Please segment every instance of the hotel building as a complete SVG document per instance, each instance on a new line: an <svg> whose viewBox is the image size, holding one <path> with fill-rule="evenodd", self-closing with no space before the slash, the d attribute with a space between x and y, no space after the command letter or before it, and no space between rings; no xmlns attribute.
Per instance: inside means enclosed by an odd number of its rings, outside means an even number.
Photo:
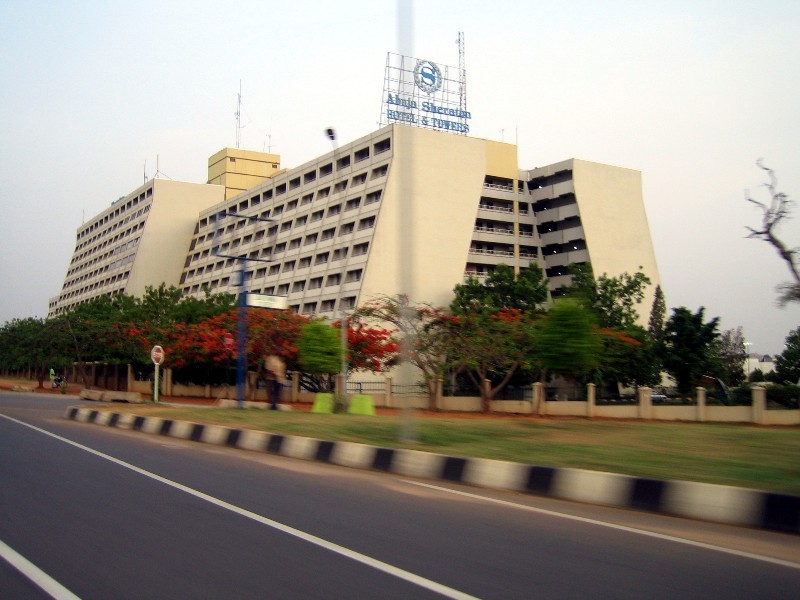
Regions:
<svg viewBox="0 0 800 600"><path fill-rule="evenodd" d="M125 293L139 296L147 285L176 285L186 295L201 296L205 291L239 293L239 272L243 272L246 292L285 297L288 307L300 313L334 318L378 295L406 293L415 301L447 306L454 286L470 275L483 279L501 262L518 270L536 261L546 272L554 295L569 282L568 265L590 262L596 275L643 271L653 283L643 304L645 323L655 285L660 283L642 198L641 175L636 171L573 159L544 167L520 170L515 145L393 123L293 169L281 169L277 155L226 149L210 158L208 185L152 180L116 203L78 230L76 248L61 294L50 302L51 316L101 294Z"/></svg>

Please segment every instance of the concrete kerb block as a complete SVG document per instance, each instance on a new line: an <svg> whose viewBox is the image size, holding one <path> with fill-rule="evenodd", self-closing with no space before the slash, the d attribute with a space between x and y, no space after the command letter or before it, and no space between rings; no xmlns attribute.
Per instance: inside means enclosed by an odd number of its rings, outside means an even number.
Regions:
<svg viewBox="0 0 800 600"><path fill-rule="evenodd" d="M150 434L158 434L163 423L163 419L154 417L149 417L145 419L141 429L142 432Z"/></svg>
<svg viewBox="0 0 800 600"><path fill-rule="evenodd" d="M271 435L265 432L244 429L239 437L238 448L254 451L263 452Z"/></svg>
<svg viewBox="0 0 800 600"><path fill-rule="evenodd" d="M79 394L79 398L83 400L92 401L102 401L103 392L98 390L83 389Z"/></svg>
<svg viewBox="0 0 800 600"><path fill-rule="evenodd" d="M217 445L226 445L230 429L227 427L216 425L205 425L203 433L200 441L206 443Z"/></svg>
<svg viewBox="0 0 800 600"><path fill-rule="evenodd" d="M477 458L468 460L464 471L463 482L482 487L520 491L524 490L528 471L528 466L520 463Z"/></svg>
<svg viewBox="0 0 800 600"><path fill-rule="evenodd" d="M280 455L295 458L307 460L314 460L318 446L319 440L311 438L296 436L286 436L282 445Z"/></svg>
<svg viewBox="0 0 800 600"><path fill-rule="evenodd" d="M760 522L762 492L743 488L683 481L670 481L666 491L664 504L665 512L678 516L702 520L750 526L757 526Z"/></svg>
<svg viewBox="0 0 800 600"><path fill-rule="evenodd" d="M350 442L337 442L331 457L331 463L343 466L355 468L370 468L375 454L375 448L371 446L363 444Z"/></svg>
<svg viewBox="0 0 800 600"><path fill-rule="evenodd" d="M181 439L189 439L192 433L194 427L194 423L189 422L185 421L174 421L170 431L170 437Z"/></svg>
<svg viewBox="0 0 800 600"><path fill-rule="evenodd" d="M628 476L612 473L592 471L580 469L563 468L556 471L551 496L559 498L588 503L615 506L626 506L629 498L632 478Z"/></svg>
<svg viewBox="0 0 800 600"><path fill-rule="evenodd" d="M441 455L414 450L400 449L395 451L392 472L403 475L425 478L437 478L442 470L442 466L447 457Z"/></svg>
<svg viewBox="0 0 800 600"><path fill-rule="evenodd" d="M116 424L116 427L122 429L133 429L133 426L136 415L131 414L127 413L117 413L119 417Z"/></svg>

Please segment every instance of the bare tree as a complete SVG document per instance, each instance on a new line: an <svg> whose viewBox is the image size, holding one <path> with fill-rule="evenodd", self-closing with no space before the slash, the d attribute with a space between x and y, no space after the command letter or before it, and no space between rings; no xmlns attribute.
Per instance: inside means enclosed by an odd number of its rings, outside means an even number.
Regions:
<svg viewBox="0 0 800 600"><path fill-rule="evenodd" d="M798 258L798 248L789 248L778 236L777 231L782 221L791 218L791 202L786 194L777 191L777 179L773 170L765 166L759 158L756 165L766 172L769 178L769 182L763 185L769 190L770 199L768 203L762 202L753 198L747 193L746 200L758 206L762 212L762 223L760 229L746 227L749 232L748 238L762 239L774 247L780 256L786 263L795 282L784 283L778 286L779 295L778 304L784 305L790 302L800 302L800 262Z"/></svg>

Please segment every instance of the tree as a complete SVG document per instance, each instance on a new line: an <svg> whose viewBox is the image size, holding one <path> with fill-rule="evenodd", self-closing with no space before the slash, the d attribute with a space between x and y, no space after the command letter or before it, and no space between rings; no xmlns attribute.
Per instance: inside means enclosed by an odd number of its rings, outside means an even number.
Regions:
<svg viewBox="0 0 800 600"><path fill-rule="evenodd" d="M365 371L376 373L384 371L393 366L397 363L400 346L393 336L393 332L385 328L373 327L363 323L348 320L347 327L347 362L348 372ZM341 327L341 321L336 321L331 324L337 329Z"/></svg>
<svg viewBox="0 0 800 600"><path fill-rule="evenodd" d="M309 322L302 327L297 343L298 351L298 363L304 375L311 379L314 384L310 387L322 392L330 392L335 386L335 375L340 371L342 356L342 350L338 331L323 321L315 320Z"/></svg>
<svg viewBox="0 0 800 600"><path fill-rule="evenodd" d="M734 329L730 329L726 330L721 334L718 346L718 357L721 367L721 377L726 384L730 386L737 386L745 380L745 373L746 349L741 325Z"/></svg>
<svg viewBox="0 0 800 600"><path fill-rule="evenodd" d="M565 291L567 295L580 298L590 308L596 312L600 326L627 329L636 327L639 316L636 306L643 301L645 287L652 282L641 270L633 274L626 273L610 278L606 273L594 279L591 265L587 263L571 266L570 271L573 277L573 283Z"/></svg>
<svg viewBox="0 0 800 600"><path fill-rule="evenodd" d="M760 159L756 165L766 172L769 180L765 185L770 195L769 202L762 202L753 198L747 193L746 200L759 207L762 213L762 222L760 228L745 227L750 232L748 238L762 239L773 246L789 269L793 282L781 284L777 289L780 293L778 303L784 305L790 302L800 302L800 265L797 248L789 248L783 240L778 237L778 230L782 222L790 218L791 212L791 202L786 194L777 191L777 179L772 169L765 167Z"/></svg>
<svg viewBox="0 0 800 600"><path fill-rule="evenodd" d="M666 316L666 304L663 291L658 284L655 290L653 303L648 324L648 331L651 337L655 342L659 342L663 339L664 331L664 327Z"/></svg>
<svg viewBox="0 0 800 600"><path fill-rule="evenodd" d="M704 308L702 307L695 313L684 307L674 309L666 325L663 343L664 351L664 365L669 373L673 376L681 393L691 393L694 384L702 375L718 375L719 365L717 357L717 345L719 337L717 329L719 319L715 318L708 322L704 322Z"/></svg>
<svg viewBox="0 0 800 600"><path fill-rule="evenodd" d="M549 298L548 284L541 267L533 262L529 267L520 269L519 275L515 274L513 268L504 264L497 265L484 283L470 276L465 284L457 284L454 288L455 297L450 306L451 312L457 316L476 312L495 313L503 309L513 309L521 311L535 311L541 308Z"/></svg>
<svg viewBox="0 0 800 600"><path fill-rule="evenodd" d="M444 340L442 334L444 310L424 303L414 303L405 295L401 294L396 296L379 296L356 310L352 316L354 322L365 322L369 324L385 323L391 326L399 335L399 359L415 366L421 371L428 388L429 406L432 411L436 409L436 380L443 376L446 366L446 350L443 345Z"/></svg>
<svg viewBox="0 0 800 600"><path fill-rule="evenodd" d="M599 365L602 346L593 312L576 298L558 298L545 316L537 321L535 327L535 356L542 369L541 381L545 382L551 373L579 379L586 377L591 371Z"/></svg>
<svg viewBox="0 0 800 600"><path fill-rule="evenodd" d="M535 355L533 348L533 317L517 309L504 309L492 315L476 312L466 315L442 316L443 335L449 367L452 371L466 373L480 393L484 412L489 409L489 402L502 390L521 367L530 367ZM491 381L488 389L483 385L483 381Z"/></svg>
<svg viewBox="0 0 800 600"><path fill-rule="evenodd" d="M797 384L800 382L800 326L794 330L786 337L784 351L776 357L775 364L775 379L780 382L786 383Z"/></svg>

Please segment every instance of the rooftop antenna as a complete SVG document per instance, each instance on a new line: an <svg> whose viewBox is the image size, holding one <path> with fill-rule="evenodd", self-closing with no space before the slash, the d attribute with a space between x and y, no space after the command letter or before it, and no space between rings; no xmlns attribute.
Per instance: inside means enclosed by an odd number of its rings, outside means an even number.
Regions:
<svg viewBox="0 0 800 600"><path fill-rule="evenodd" d="M146 159L144 160L143 171L143 183L145 184L147 183L146 166Z"/></svg>
<svg viewBox="0 0 800 600"><path fill-rule="evenodd" d="M460 103L460 108L463 112L467 110L466 83L465 52L465 39L464 32L458 32L458 37L456 42L458 46L459 58L459 81Z"/></svg>
<svg viewBox="0 0 800 600"><path fill-rule="evenodd" d="M241 118L241 78L240 80L239 91L237 95L237 109L235 113L236 123L235 141L237 150L240 148L240 140Z"/></svg>

